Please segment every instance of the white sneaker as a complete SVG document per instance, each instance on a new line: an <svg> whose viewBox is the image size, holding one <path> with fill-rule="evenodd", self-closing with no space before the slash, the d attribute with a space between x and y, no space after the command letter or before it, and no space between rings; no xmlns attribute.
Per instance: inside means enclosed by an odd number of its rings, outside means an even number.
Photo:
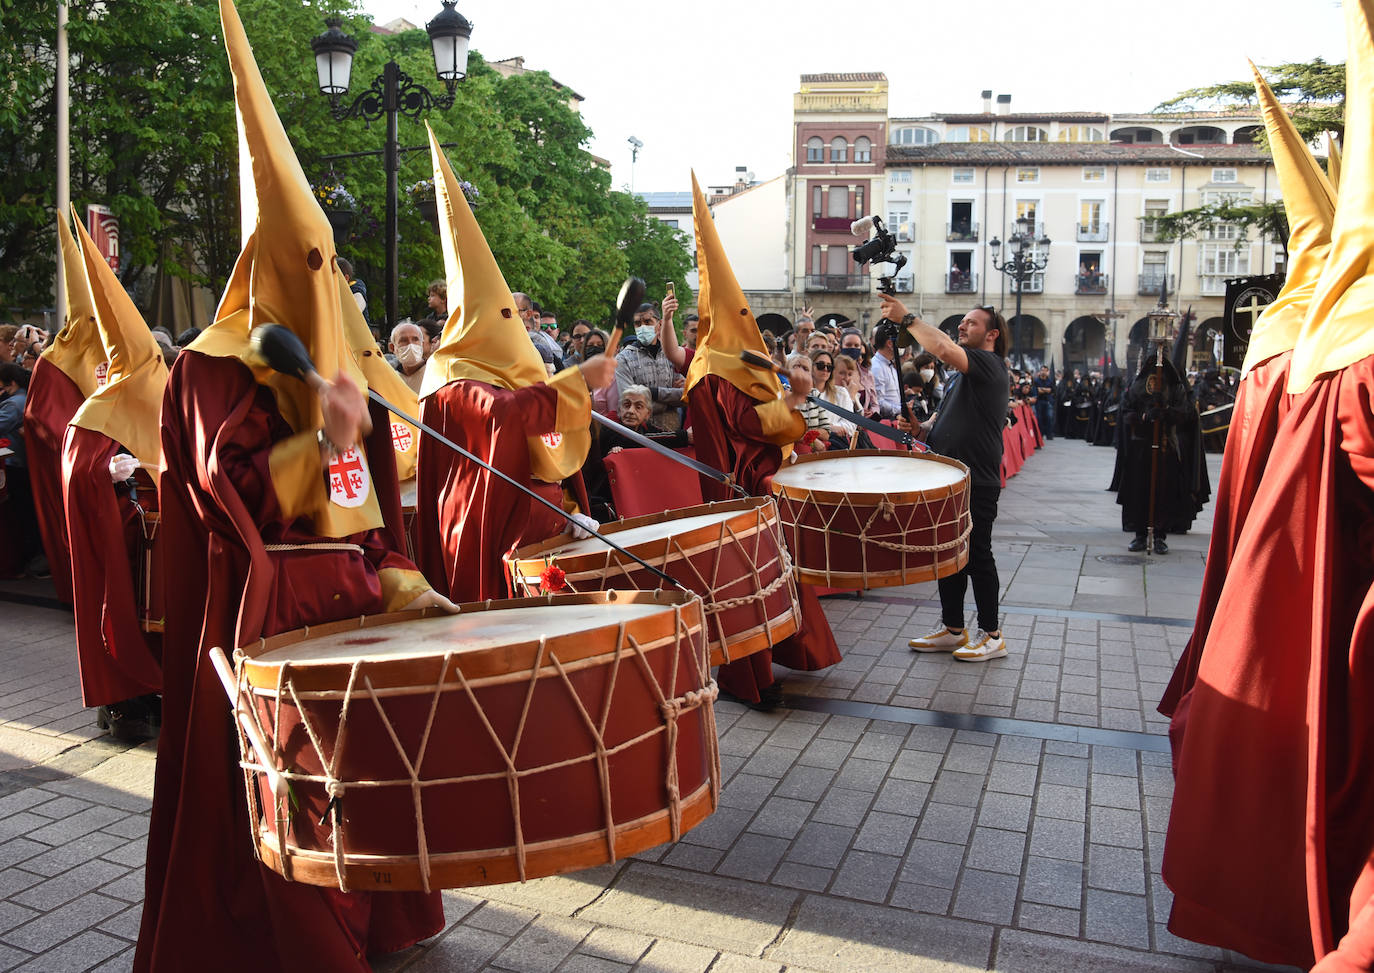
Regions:
<svg viewBox="0 0 1374 973"><path fill-rule="evenodd" d="M967 645L968 639L967 629L954 630L942 625L929 634L909 640L909 646L913 651L929 653L938 652L951 652Z"/></svg>
<svg viewBox="0 0 1374 973"><path fill-rule="evenodd" d="M980 662L1007 656L1007 651L1004 639L1000 635L993 636L978 628L972 641L955 650L953 654L955 659L968 662Z"/></svg>

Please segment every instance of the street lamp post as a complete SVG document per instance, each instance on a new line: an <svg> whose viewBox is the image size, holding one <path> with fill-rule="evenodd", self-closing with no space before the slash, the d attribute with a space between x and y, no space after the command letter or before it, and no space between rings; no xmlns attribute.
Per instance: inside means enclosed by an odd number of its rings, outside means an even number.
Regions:
<svg viewBox="0 0 1374 973"><path fill-rule="evenodd" d="M360 117L370 122L386 116L385 169L387 179L385 229L386 243L386 323L393 328L398 320L398 173L399 169L398 116L402 114L417 120L430 109L446 110L453 105L455 85L466 76L468 45L473 25L453 8L456 0L442 0L443 9L425 26L431 40L438 78L445 83L446 94L437 96L408 76L393 59L387 62L381 75L349 105L341 104L339 100L348 90L356 41L341 31L339 17L326 18L327 30L310 41L316 59L320 91L330 97L332 115L337 121Z"/></svg>
<svg viewBox="0 0 1374 973"><path fill-rule="evenodd" d="M1018 333L1021 327L1022 295L1026 281L1046 268L1049 257L1048 250L1051 240L1043 234L1037 242L1035 235L1035 220L1028 216L1021 216L1016 221L1016 229L1007 242L1014 247L1003 262L999 262L998 256L1002 243L995 236L989 243L994 268L1012 279L1016 295L1016 313L1011 329L1011 360L1019 365L1018 342ZM1037 253L1037 248L1043 248L1043 253Z"/></svg>

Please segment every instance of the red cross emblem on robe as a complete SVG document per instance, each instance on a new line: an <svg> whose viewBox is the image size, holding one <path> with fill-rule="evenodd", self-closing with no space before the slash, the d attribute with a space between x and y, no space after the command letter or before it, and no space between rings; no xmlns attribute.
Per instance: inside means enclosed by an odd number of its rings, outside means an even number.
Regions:
<svg viewBox="0 0 1374 973"><path fill-rule="evenodd" d="M540 437L545 444L550 448L556 448L563 442L563 436L560 432L555 431L543 434Z"/></svg>
<svg viewBox="0 0 1374 973"><path fill-rule="evenodd" d="M411 447L413 439L410 428L402 423L392 421L391 426L391 432L394 449L398 452L403 453L407 452Z"/></svg>
<svg viewBox="0 0 1374 973"><path fill-rule="evenodd" d="M107 383L109 370L109 362L102 362L95 368L95 376L97 387L102 387Z"/></svg>
<svg viewBox="0 0 1374 973"><path fill-rule="evenodd" d="M328 474L331 502L345 508L354 508L362 506L368 498L370 490L370 478L363 453L355 446L335 456L329 465Z"/></svg>

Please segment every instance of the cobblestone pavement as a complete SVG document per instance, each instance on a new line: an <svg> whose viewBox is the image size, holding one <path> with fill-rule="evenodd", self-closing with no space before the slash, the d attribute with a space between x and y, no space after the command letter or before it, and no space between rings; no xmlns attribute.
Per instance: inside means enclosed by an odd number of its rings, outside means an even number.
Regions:
<svg viewBox="0 0 1374 973"><path fill-rule="evenodd" d="M905 639L938 623L934 584L826 598L825 607L846 658L826 673L786 673L787 706L771 714L718 703L724 783L719 811L675 845L571 876L444 894L451 925L438 939L375 963L381 973L472 970L607 973L624 970L747 973L831 971L1219 971L1266 969L1239 956L1175 939L1165 929L1171 898L1157 875L1172 791L1164 724L1153 709L1191 627L1210 523L1210 507L1189 535L1171 538L1167 557L1128 556L1110 493L1111 450L1054 440L1004 490L995 541L1003 587L1008 658L976 666L907 651ZM0 969L128 971L138 922L154 750L117 745L99 734L80 701L69 615L51 605L49 589L30 583L0 587Z"/></svg>

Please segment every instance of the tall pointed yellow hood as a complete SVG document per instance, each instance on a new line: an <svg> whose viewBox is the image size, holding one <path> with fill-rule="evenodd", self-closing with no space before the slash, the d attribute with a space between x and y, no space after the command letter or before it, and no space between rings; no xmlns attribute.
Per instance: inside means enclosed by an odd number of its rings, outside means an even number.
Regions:
<svg viewBox="0 0 1374 973"><path fill-rule="evenodd" d="M259 368L247 346L248 334L258 325L272 323L288 326L303 342L322 377L332 380L342 372L361 385L366 384L345 342L333 232L301 168L267 92L232 0L220 0L221 19L233 78L240 134L241 178L251 178L251 183L240 188L246 217L254 217L251 234L246 224L244 245L212 324L193 347L204 354L236 357L253 367L258 381L272 388L283 416L296 432L319 427L322 421L317 396L299 380Z"/></svg>
<svg viewBox="0 0 1374 973"><path fill-rule="evenodd" d="M1333 190L1339 192L1339 185L1342 159L1340 146L1335 137L1334 133L1326 133L1326 143L1328 151L1328 178Z"/></svg>
<svg viewBox="0 0 1374 973"><path fill-rule="evenodd" d="M101 341L109 363L107 382L86 399L71 421L76 426L98 432L123 445L140 461L156 469L161 463L160 423L161 405L168 373L162 351L138 310L82 225L77 224L83 258Z"/></svg>
<svg viewBox="0 0 1374 973"><path fill-rule="evenodd" d="M582 467L590 447L590 396L579 369L572 367L549 379L542 360L520 318L510 290L432 129L429 134L446 272L449 316L440 338L440 343L429 359L420 394L422 400L450 382L461 379L475 380L510 390L546 382L559 391L557 434L529 439L531 470L538 479L556 483Z"/></svg>
<svg viewBox="0 0 1374 973"><path fill-rule="evenodd" d="M1252 62L1257 95L1264 115L1271 150L1278 175L1289 227L1287 280L1276 299L1260 316L1252 333L1242 373L1266 360L1294 347L1330 249L1336 194L1293 122Z"/></svg>
<svg viewBox="0 0 1374 973"><path fill-rule="evenodd" d="M1330 252L1293 353L1289 375L1288 391L1295 394L1306 390L1320 374L1337 371L1374 353L1374 109L1374 33L1370 32L1374 0L1344 0L1348 50L1346 86L1346 137Z"/></svg>
<svg viewBox="0 0 1374 973"><path fill-rule="evenodd" d="M284 325L300 338L321 376L330 381L344 374L365 391L368 385L345 340L341 283L331 227L311 190L270 99L232 0L220 0L220 13L234 86L239 128L243 246L212 324L189 348L205 355L237 358L252 369L257 382L272 389L281 416L298 435L323 427L318 396L302 381L266 369L249 349L251 329L264 324ZM332 501L320 471L317 447L294 438L275 445L271 458L273 485L287 516L309 515L318 536L341 537L383 525L374 489L360 499L350 492L347 504Z"/></svg>
<svg viewBox="0 0 1374 973"><path fill-rule="evenodd" d="M80 250L66 222L66 214L59 214L58 230L66 295L66 319L63 327L50 346L42 353L42 359L55 366L72 380L84 397L89 397L101 384L96 374L106 360L95 316L94 307Z"/></svg>
<svg viewBox="0 0 1374 973"><path fill-rule="evenodd" d="M700 285L698 299L698 346L688 370L686 385L688 392L708 374L720 376L753 399L763 402L777 399L783 390L774 372L749 367L740 360L739 353L748 349L768 359L769 355L756 321L725 253L704 196L693 171L692 176L694 220Z"/></svg>

